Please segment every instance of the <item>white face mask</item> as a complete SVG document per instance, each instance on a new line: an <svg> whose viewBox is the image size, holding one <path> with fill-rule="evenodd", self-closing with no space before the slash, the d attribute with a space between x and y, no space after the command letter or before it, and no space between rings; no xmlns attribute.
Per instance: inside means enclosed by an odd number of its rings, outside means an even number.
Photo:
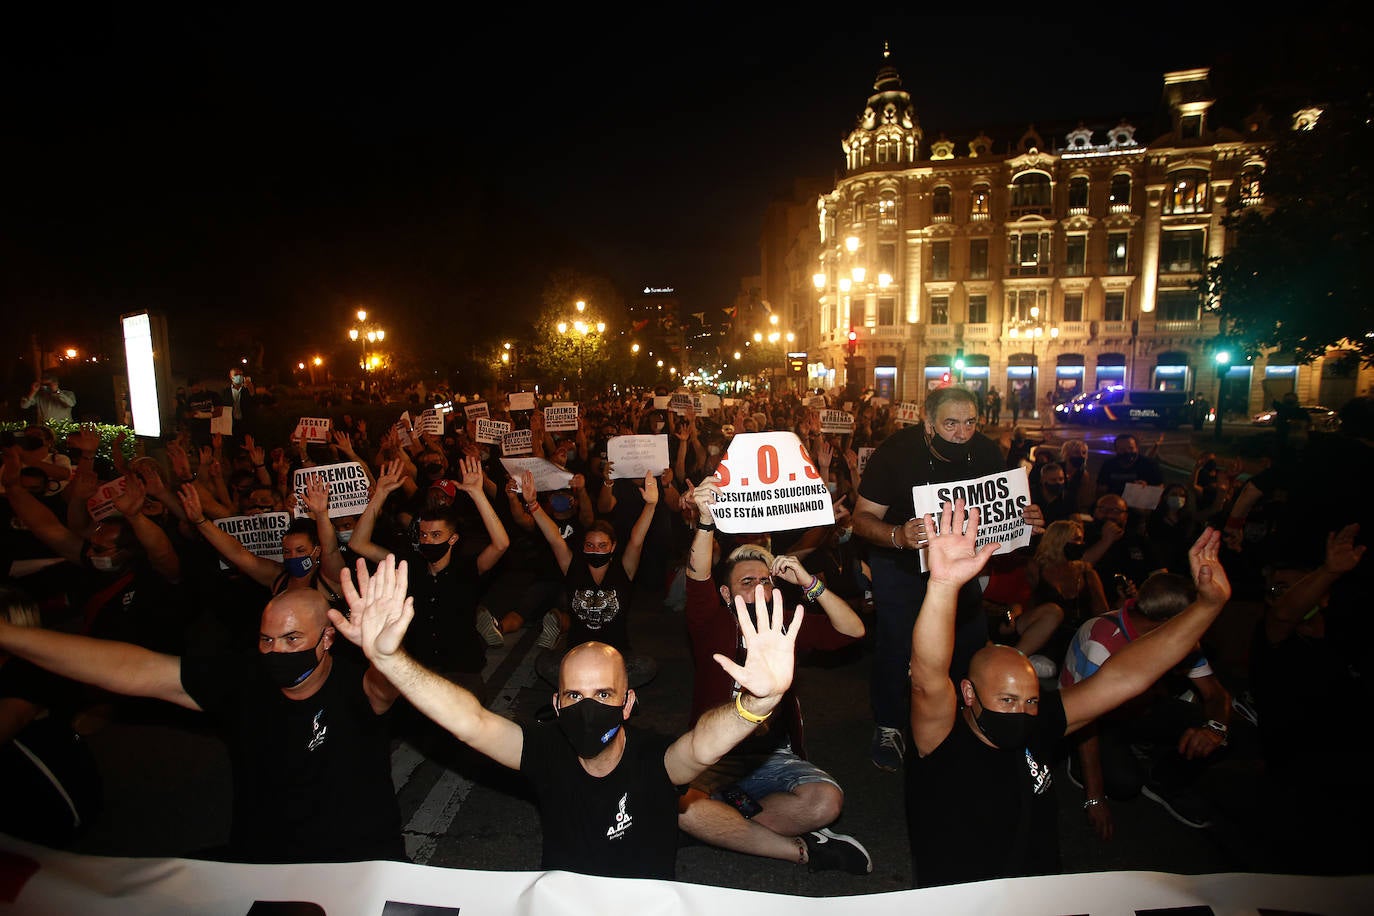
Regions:
<svg viewBox="0 0 1374 916"><path fill-rule="evenodd" d="M337 540L342 544L348 544L353 533L353 529L349 529L343 530L336 531Z"/></svg>
<svg viewBox="0 0 1374 916"><path fill-rule="evenodd" d="M104 572L112 571L117 568L113 557L105 556L91 556L90 561L92 568L97 571Z"/></svg>

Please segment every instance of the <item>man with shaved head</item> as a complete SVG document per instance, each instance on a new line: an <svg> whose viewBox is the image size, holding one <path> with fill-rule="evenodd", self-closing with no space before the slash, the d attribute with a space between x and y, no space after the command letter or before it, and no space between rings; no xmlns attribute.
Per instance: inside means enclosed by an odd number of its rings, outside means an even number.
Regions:
<svg viewBox="0 0 1374 916"><path fill-rule="evenodd" d="M929 584L912 634L911 691L911 730L916 754L907 773L907 815L916 887L1059 872L1060 864L1051 768L1062 753L1063 738L1142 692L1189 653L1218 615L1232 592L1218 555L1220 534L1208 527L1188 555L1198 596L1182 612L1112 655L1092 677L1041 696L1040 683L1028 659L1011 647L990 644L973 655L966 675L955 684L948 673L954 646L957 597L964 584L978 575L1001 544L992 543L976 548L977 510L967 514L962 501L943 507L938 534L929 515L923 522L929 538Z"/></svg>
<svg viewBox="0 0 1374 916"><path fill-rule="evenodd" d="M0 623L0 649L55 673L123 695L161 699L189 709L205 711L215 722L229 749L233 782L233 816L228 846L205 857L264 863L405 859L399 809L390 778L390 741L384 717L398 693L375 669L356 660L356 653L332 654L335 631L327 616L328 600L316 589L296 589L273 598L262 611L257 653L175 657L127 643Z"/></svg>
<svg viewBox="0 0 1374 916"><path fill-rule="evenodd" d="M687 785L770 717L792 681L795 645L803 621L802 607L784 615L781 592L773 592L771 610L761 585L755 591L755 625L741 597L735 600L736 616L749 651L743 666L718 653L714 659L740 687L733 699L703 713L689 732L675 739L627 724L636 701L620 651L600 642L583 642L563 656L554 700L555 720L522 726L483 707L471 692L425 668L408 655L402 642L415 610L406 594L408 569L389 555L371 576L360 561L356 584L346 570L342 587L350 609L349 620L332 610L329 618L415 707L466 744L508 768L520 770L532 786L542 821L542 868L616 877L675 878L679 799Z"/></svg>

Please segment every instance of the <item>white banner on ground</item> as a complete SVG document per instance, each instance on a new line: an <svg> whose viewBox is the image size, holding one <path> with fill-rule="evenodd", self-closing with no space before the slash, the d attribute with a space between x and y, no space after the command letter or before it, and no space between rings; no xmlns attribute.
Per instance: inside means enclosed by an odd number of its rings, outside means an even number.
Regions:
<svg viewBox="0 0 1374 916"><path fill-rule="evenodd" d="M123 475L101 485L87 501L87 511L93 520L99 521L119 513L114 504L114 500L123 495L127 488L127 481Z"/></svg>
<svg viewBox="0 0 1374 916"><path fill-rule="evenodd" d="M976 546L998 541L1004 545L1000 553L1005 554L1029 544L1032 528L1021 519L1021 513L1031 502L1026 471L1018 467L971 480L915 486L912 491L916 518L931 513L938 531L941 507L962 498L969 509L976 507L981 511ZM920 553L922 571L926 569L926 552L923 548Z"/></svg>
<svg viewBox="0 0 1374 916"><path fill-rule="evenodd" d="M509 474L518 481L521 473L527 469L533 474L537 492L548 492L569 487L573 474L542 458L528 457L526 458L502 458L501 462Z"/></svg>
<svg viewBox="0 0 1374 916"><path fill-rule="evenodd" d="M464 409L467 421L473 421L482 418L487 418L490 416L488 404L484 401L464 405Z"/></svg>
<svg viewBox="0 0 1374 916"><path fill-rule="evenodd" d="M544 408L543 412L545 429L550 432L558 432L577 431L579 427L579 406L575 403L556 403Z"/></svg>
<svg viewBox="0 0 1374 916"><path fill-rule="evenodd" d="M513 426L509 422L483 418L476 420L476 442L490 444L499 444L506 433L510 432Z"/></svg>
<svg viewBox="0 0 1374 916"><path fill-rule="evenodd" d="M513 411L520 410L533 410L537 406L534 392L513 392L508 394L508 399L509 409Z"/></svg>
<svg viewBox="0 0 1374 916"><path fill-rule="evenodd" d="M298 498L293 510L295 517L308 517L308 513L301 505L309 480L320 477L329 487L329 518L361 514L368 502L370 483L365 469L359 462L343 462L335 464L296 469L293 478L293 490Z"/></svg>
<svg viewBox="0 0 1374 916"><path fill-rule="evenodd" d="M283 559L282 537L291 523L291 515L286 512L269 512L256 515L227 517L213 520L213 524L221 530L231 535L253 555L280 563ZM227 570L228 564L221 560L220 567Z"/></svg>
<svg viewBox="0 0 1374 916"><path fill-rule="evenodd" d="M249 865L187 859L96 857L59 851L0 835L7 872L0 909L17 913L79 913L85 916L180 916L191 911L201 916L242 916L269 902L278 910L325 913L331 916L381 916L392 913L498 913L526 916L572 913L653 913L662 916L694 916L701 913L747 912L752 916L901 916L913 913L967 914L1084 913L1100 916L1167 910L1231 913L1281 912L1363 916L1374 893L1374 876L1318 877L1248 873L1181 875L1156 872L1108 872L997 880L932 888L839 897L803 897L668 880L599 878L565 872L480 871L381 861L326 864Z"/></svg>
<svg viewBox="0 0 1374 916"><path fill-rule="evenodd" d="M894 413L894 419L896 423L906 425L917 425L921 420L921 411L920 404L916 402L901 402L896 407Z"/></svg>
<svg viewBox="0 0 1374 916"><path fill-rule="evenodd" d="M328 443L331 423L330 418L301 417L295 431L295 438L308 443Z"/></svg>
<svg viewBox="0 0 1374 916"><path fill-rule="evenodd" d="M664 435L632 435L628 436L615 436L608 440L607 460L612 462L612 477L616 479L635 479L642 480L647 472L657 476L670 466L668 451L668 437Z"/></svg>
<svg viewBox="0 0 1374 916"><path fill-rule="evenodd" d="M502 452L504 456L520 456L532 454L533 433L531 429L512 430L501 439Z"/></svg>
<svg viewBox="0 0 1374 916"><path fill-rule="evenodd" d="M721 531L728 533L750 533L788 530L834 524L834 511L827 486L796 435L790 432L738 433L721 459L715 478L721 489L712 513Z"/></svg>
<svg viewBox="0 0 1374 916"><path fill-rule="evenodd" d="M824 409L820 411L821 429L822 434L852 434L855 426L855 419L846 406L845 410Z"/></svg>

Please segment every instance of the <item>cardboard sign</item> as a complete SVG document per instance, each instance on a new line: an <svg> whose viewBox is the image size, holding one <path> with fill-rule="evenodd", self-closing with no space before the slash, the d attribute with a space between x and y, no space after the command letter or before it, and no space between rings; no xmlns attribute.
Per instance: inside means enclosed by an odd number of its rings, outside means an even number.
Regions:
<svg viewBox="0 0 1374 916"><path fill-rule="evenodd" d="M520 410L533 410L536 406L535 394L532 392L512 392L508 396L509 409L513 411Z"/></svg>
<svg viewBox="0 0 1374 916"><path fill-rule="evenodd" d="M668 409L677 414L684 415L695 408L693 396L685 392L677 392L669 396Z"/></svg>
<svg viewBox="0 0 1374 916"><path fill-rule="evenodd" d="M501 443L503 456L519 456L532 454L533 431L528 429L510 431L502 437Z"/></svg>
<svg viewBox="0 0 1374 916"><path fill-rule="evenodd" d="M721 488L718 500L711 507L712 514L720 530L729 533L748 533L780 531L834 524L834 509L826 483L797 436L790 432L738 433L733 439L727 452L723 454L714 479Z"/></svg>
<svg viewBox="0 0 1374 916"><path fill-rule="evenodd" d="M872 454L876 451L876 447L861 447L858 451L858 472L861 477L864 472L867 464Z"/></svg>
<svg viewBox="0 0 1374 916"><path fill-rule="evenodd" d="M212 416L210 423L210 433L225 436L232 436L233 428L233 415L231 407L225 407L219 416Z"/></svg>
<svg viewBox="0 0 1374 916"><path fill-rule="evenodd" d="M916 425L920 423L921 419L921 411L920 404L916 402L901 402L896 407L894 413L894 419L896 423L904 425Z"/></svg>
<svg viewBox="0 0 1374 916"><path fill-rule="evenodd" d="M87 501L87 510L93 520L100 521L110 516L119 514L114 505L114 500L123 495L127 489L126 477L122 476L101 485Z"/></svg>
<svg viewBox="0 0 1374 916"><path fill-rule="evenodd" d="M298 498L293 509L295 517L309 517L309 513L302 507L308 482L313 478L321 478L329 487L329 518L361 514L369 500L370 481L363 466L357 462L343 462L335 464L298 469L294 472L293 489Z"/></svg>
<svg viewBox="0 0 1374 916"><path fill-rule="evenodd" d="M822 434L853 434L855 423L854 416L845 410L826 409L820 411L821 429Z"/></svg>
<svg viewBox="0 0 1374 916"><path fill-rule="evenodd" d="M472 421L490 416L488 404L485 402L475 402L477 403L465 404L464 409L467 421Z"/></svg>
<svg viewBox="0 0 1374 916"><path fill-rule="evenodd" d="M1128 508L1150 511L1156 509L1163 497L1164 485L1148 485L1138 481L1129 483L1124 486L1122 494Z"/></svg>
<svg viewBox="0 0 1374 916"><path fill-rule="evenodd" d="M328 443L331 424L330 418L301 417L295 431L295 438L308 443Z"/></svg>
<svg viewBox="0 0 1374 916"><path fill-rule="evenodd" d="M547 492L569 488L573 474L542 458L530 457L528 458L502 458L501 462L512 478L518 482L521 472L528 470L533 474L537 492Z"/></svg>
<svg viewBox="0 0 1374 916"><path fill-rule="evenodd" d="M916 518L931 513L938 531L940 507L963 498L968 509L979 508L980 516L976 546L998 541L1004 545L1000 553L1006 553L1030 544L1032 528L1021 519L1021 513L1031 502L1026 469L1018 467L971 480L915 486L912 491ZM926 569L926 549L920 551L922 571Z"/></svg>
<svg viewBox="0 0 1374 916"><path fill-rule="evenodd" d="M615 436L608 440L607 458L612 464L612 479L642 479L647 472L657 476L671 466L668 450L668 436L661 435L648 435Z"/></svg>
<svg viewBox="0 0 1374 916"><path fill-rule="evenodd" d="M425 409L418 418L415 425L415 433L416 437L427 435L443 436L444 431L444 422L442 414L433 409Z"/></svg>
<svg viewBox="0 0 1374 916"><path fill-rule="evenodd" d="M513 425L509 422L482 418L476 421L476 439L478 443L493 444L499 444L505 435L511 431Z"/></svg>
<svg viewBox="0 0 1374 916"><path fill-rule="evenodd" d="M232 536L253 555L280 563L283 559L282 538L291 523L291 515L286 512L269 512L256 515L227 517L213 520L213 524L221 530ZM221 567L226 569L228 564L221 560Z"/></svg>
<svg viewBox="0 0 1374 916"><path fill-rule="evenodd" d="M543 412L545 429L550 432L576 432L579 427L579 406L574 403L556 403L544 408Z"/></svg>

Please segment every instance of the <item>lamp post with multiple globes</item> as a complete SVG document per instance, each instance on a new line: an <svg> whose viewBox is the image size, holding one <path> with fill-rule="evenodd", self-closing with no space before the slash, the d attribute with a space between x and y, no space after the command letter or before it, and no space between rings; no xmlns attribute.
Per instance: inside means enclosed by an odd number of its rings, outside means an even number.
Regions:
<svg viewBox="0 0 1374 916"><path fill-rule="evenodd" d="M559 334L575 340L577 346L578 364L576 398L581 401L586 350L591 341L591 334L604 335L607 325L602 321L591 323L585 316L587 306L585 301L579 300L575 302L576 316L570 321L558 321L557 328Z"/></svg>
<svg viewBox="0 0 1374 916"><path fill-rule="evenodd" d="M380 357L374 355L369 359L369 344L376 344L385 340L385 329L367 320L368 312L361 308L355 313L358 325L349 329L348 334L351 341L360 343L362 351L360 365L361 369L366 372L377 368L381 362Z"/></svg>

